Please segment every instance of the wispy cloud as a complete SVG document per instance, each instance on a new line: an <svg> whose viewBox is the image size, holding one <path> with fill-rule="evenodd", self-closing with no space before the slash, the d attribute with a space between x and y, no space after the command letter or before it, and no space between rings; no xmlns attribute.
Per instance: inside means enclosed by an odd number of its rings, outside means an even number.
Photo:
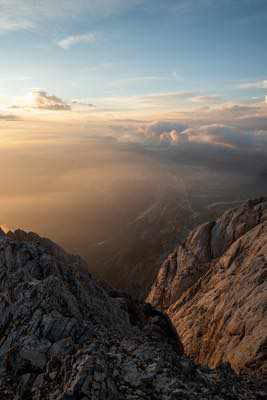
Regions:
<svg viewBox="0 0 267 400"><path fill-rule="evenodd" d="M192 96L190 99L190 101L197 103L220 103L222 100L222 96L216 94L213 94L209 95L200 95Z"/></svg>
<svg viewBox="0 0 267 400"><path fill-rule="evenodd" d="M63 20L67 18L75 18L85 14L91 17L105 18L106 17L113 14L120 14L125 12L131 8L143 2L143 0L74 0L55 0L24 0L0 0L0 31L31 30L39 30L43 25L56 20Z"/></svg>
<svg viewBox="0 0 267 400"><path fill-rule="evenodd" d="M85 100L75 99L74 99L70 102L74 105L75 105L88 108L92 108L97 107L94 104L89 102Z"/></svg>
<svg viewBox="0 0 267 400"><path fill-rule="evenodd" d="M20 117L17 116L13 114L10 114L0 113L0 121L16 121L20 120Z"/></svg>
<svg viewBox="0 0 267 400"><path fill-rule="evenodd" d="M96 42L96 34L94 33L86 33L84 34L74 35L68 36L56 42L57 45L62 48L66 50L67 50L73 46L77 45L78 44L91 44Z"/></svg>
<svg viewBox="0 0 267 400"><path fill-rule="evenodd" d="M92 104L96 106L97 112L142 112L140 113L167 112L186 111L199 110L207 107L207 109L216 107L220 104L224 104L224 99L216 94L209 94L186 91L175 91L173 92L158 92L143 95L121 96L93 97L92 98L76 99L76 104Z"/></svg>
<svg viewBox="0 0 267 400"><path fill-rule="evenodd" d="M237 85L237 88L242 90L259 89L267 89L267 80L255 80L257 81L244 82Z"/></svg>
<svg viewBox="0 0 267 400"><path fill-rule="evenodd" d="M26 19L20 18L13 18L8 16L2 15L0 17L0 31L9 31L28 30L32 30L34 27L34 23L31 21ZM1 7L1 2L0 5Z"/></svg>

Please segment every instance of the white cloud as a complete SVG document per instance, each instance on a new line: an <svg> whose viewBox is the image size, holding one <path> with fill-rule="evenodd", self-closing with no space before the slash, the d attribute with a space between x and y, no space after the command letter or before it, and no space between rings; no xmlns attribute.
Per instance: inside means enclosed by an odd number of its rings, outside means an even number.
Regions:
<svg viewBox="0 0 267 400"><path fill-rule="evenodd" d="M262 89L267 89L267 80L257 80L259 81L244 82L237 85L238 89L245 90Z"/></svg>
<svg viewBox="0 0 267 400"><path fill-rule="evenodd" d="M166 121L157 121L141 125L138 129L134 128L131 132L128 133L128 137L131 137L132 141L141 142L158 145L165 144L177 144L181 142L182 138L181 133L189 127L187 125L179 121Z"/></svg>
<svg viewBox="0 0 267 400"><path fill-rule="evenodd" d="M66 50L67 50L71 47L78 44L90 44L95 43L96 39L96 34L94 33L84 33L86 34L74 35L68 36L59 41L56 42L57 45L62 48Z"/></svg>
<svg viewBox="0 0 267 400"><path fill-rule="evenodd" d="M3 15L1 15L0 18L0 30L5 31L10 31L27 30L31 30L34 28L34 24L30 20L26 20L22 18L14 18Z"/></svg>
<svg viewBox="0 0 267 400"><path fill-rule="evenodd" d="M148 137L156 137L162 134L163 133L169 133L173 131L180 132L184 131L187 127L187 125L178 121L158 121L147 124L145 128L145 135Z"/></svg>

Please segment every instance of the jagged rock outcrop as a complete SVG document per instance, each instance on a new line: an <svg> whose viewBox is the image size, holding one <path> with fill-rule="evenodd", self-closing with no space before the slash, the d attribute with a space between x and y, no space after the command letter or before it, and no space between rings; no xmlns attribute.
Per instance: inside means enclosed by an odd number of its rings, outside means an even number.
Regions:
<svg viewBox="0 0 267 400"><path fill-rule="evenodd" d="M257 200L247 202L242 207L230 210L223 214L217 221L204 224L192 232L184 243L179 244L174 253L170 255L161 268L147 300L153 305L166 311L170 317L183 343L186 354L199 363L213 367L228 361L237 372L247 370L251 373L264 374L266 370L266 349L267 327L266 319L267 291L266 279L267 275L267 200L262 198Z"/></svg>
<svg viewBox="0 0 267 400"><path fill-rule="evenodd" d="M213 371L203 367L198 367L183 355L183 348L168 318L161 312L148 305L133 300L123 292L113 289L103 282L98 282L85 270L83 261L78 257L68 255L53 243L34 234L28 234L19 231L7 234L0 232L0 398L8 400L46 399L53 400L86 400L189 399L246 399L250 400L264 398L265 394L259 386L245 378L237 378L226 364Z"/></svg>

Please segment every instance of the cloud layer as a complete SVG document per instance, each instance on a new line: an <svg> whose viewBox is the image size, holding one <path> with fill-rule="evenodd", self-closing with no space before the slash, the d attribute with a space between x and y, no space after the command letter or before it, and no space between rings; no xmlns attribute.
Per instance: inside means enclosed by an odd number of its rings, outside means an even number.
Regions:
<svg viewBox="0 0 267 400"><path fill-rule="evenodd" d="M147 125L139 129L138 134L133 134L137 142L139 141L152 145L166 145L187 147L188 148L193 145L210 146L219 148L223 148L253 151L257 149L263 151L267 151L267 126L265 130L247 130L230 125L220 124L202 125L191 127L177 121L162 121L147 124Z"/></svg>

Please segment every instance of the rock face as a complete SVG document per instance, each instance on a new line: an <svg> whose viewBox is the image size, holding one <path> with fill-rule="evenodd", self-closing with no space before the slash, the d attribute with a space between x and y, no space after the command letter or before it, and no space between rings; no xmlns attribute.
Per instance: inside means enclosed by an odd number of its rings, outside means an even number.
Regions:
<svg viewBox="0 0 267 400"><path fill-rule="evenodd" d="M237 377L227 364L215 370L197 366L183 355L183 347L167 316L146 304L132 300L128 295L92 278L85 270L83 261L78 257L68 255L52 242L37 235L20 231L6 234L0 231L0 398L7 400L38 400L42 399L59 400L76 400L173 399L216 399L258 399L266 397L264 391L244 377Z"/></svg>
<svg viewBox="0 0 267 400"><path fill-rule="evenodd" d="M192 232L184 243L179 244L174 253L170 255L161 268L147 299L152 305L166 311L172 321L183 344L186 354L199 363L215 367L223 362L229 362L234 370L238 372L246 370L263 375L266 371L266 352L267 324L266 320L267 288L266 282L267 272L267 200L263 198L254 201L250 201L241 207L227 211L223 216L216 221L205 224Z"/></svg>

